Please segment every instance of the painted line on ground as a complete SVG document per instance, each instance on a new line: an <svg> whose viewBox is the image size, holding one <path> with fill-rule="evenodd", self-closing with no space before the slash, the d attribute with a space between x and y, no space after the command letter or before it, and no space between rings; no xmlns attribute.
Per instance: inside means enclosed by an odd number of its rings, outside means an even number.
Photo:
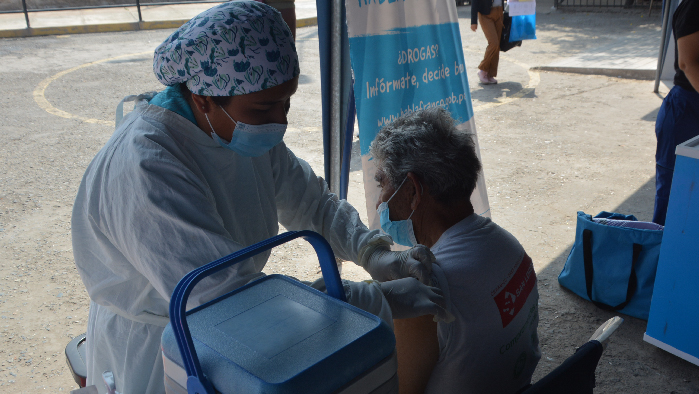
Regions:
<svg viewBox="0 0 699 394"><path fill-rule="evenodd" d="M188 18L183 20L152 21L113 23L84 25L31 28L0 30L0 38L13 38L55 35L79 34L115 32L146 30L166 29L177 28L190 20ZM317 25L317 17L297 19L297 27L305 27Z"/></svg>
<svg viewBox="0 0 699 394"><path fill-rule="evenodd" d="M77 119L87 123L99 124L113 126L114 122L86 117L72 114L54 107L45 97L45 92L49 85L56 80L72 72L94 65L118 59L149 54L153 52L145 52L123 55L99 60L83 64L58 73L41 81L34 90L33 95L35 101L39 107L51 114L68 119ZM473 107L474 112L478 112L513 102L533 92L540 82L540 76L538 72L532 69L526 64L504 56L500 56L505 60L513 63L527 70L529 77L528 84L521 89L510 96L500 99L496 99L497 101ZM476 52L467 48L463 48L467 51Z"/></svg>
<svg viewBox="0 0 699 394"><path fill-rule="evenodd" d="M79 115L72 114L57 108L48 101L45 96L45 92L49 85L53 82L68 74L81 69L98 64L118 59L152 54L152 50L147 52L143 52L117 56L99 60L83 64L60 72L41 81L36 87L33 92L34 100L40 108L53 115L68 119L76 119L87 123L98 124L114 127L114 121L110 121L84 117ZM288 127L288 131L295 132L318 132L323 129L320 127Z"/></svg>
<svg viewBox="0 0 699 394"><path fill-rule="evenodd" d="M115 23L49 27L30 28L7 30L0 30L0 38L14 38L53 35L80 34L115 32L177 28L189 20L174 20L172 21L158 21L136 22Z"/></svg>
<svg viewBox="0 0 699 394"><path fill-rule="evenodd" d="M312 18L307 18L297 19L296 22L296 27L299 28L312 26L316 26L317 24L317 17L310 17Z"/></svg>
<svg viewBox="0 0 699 394"><path fill-rule="evenodd" d="M41 81L36 87L33 92L33 97L38 106L47 112L53 115L68 119L76 119L88 123L98 124L110 126L114 126L114 122L75 115L59 109L53 106L45 97L45 91L51 83L64 76L75 71L94 65L118 59L137 56L141 56L147 54L152 54L152 50L147 52L143 52L124 55L103 59L87 63L62 71Z"/></svg>

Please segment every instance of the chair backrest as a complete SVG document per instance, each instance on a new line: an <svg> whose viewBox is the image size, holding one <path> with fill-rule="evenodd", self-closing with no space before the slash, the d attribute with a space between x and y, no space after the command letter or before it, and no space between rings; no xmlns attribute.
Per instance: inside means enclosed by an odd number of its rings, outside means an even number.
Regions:
<svg viewBox="0 0 699 394"><path fill-rule="evenodd" d="M562 364L522 393L523 394L592 394L595 386L595 371L600 358L604 349L600 342L594 340L588 342L579 348L572 356L565 360Z"/></svg>
<svg viewBox="0 0 699 394"><path fill-rule="evenodd" d="M624 320L619 317L613 317L600 326L592 336L589 341L576 350L574 354L567 359L558 367L537 382L517 394L592 394L595 386L595 371L605 347L605 342Z"/></svg>
<svg viewBox="0 0 699 394"><path fill-rule="evenodd" d="M86 334L79 335L69 342L65 349L66 360L72 375L76 383L81 387L86 387L86 381L87 370L85 360L86 347L85 349Z"/></svg>

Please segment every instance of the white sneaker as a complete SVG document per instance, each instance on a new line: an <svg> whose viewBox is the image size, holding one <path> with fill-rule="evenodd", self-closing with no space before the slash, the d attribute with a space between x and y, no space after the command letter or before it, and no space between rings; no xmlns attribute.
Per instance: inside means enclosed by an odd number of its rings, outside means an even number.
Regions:
<svg viewBox="0 0 699 394"><path fill-rule="evenodd" d="M491 84L496 84L499 82L496 79L490 76L488 76L488 79Z"/></svg>
<svg viewBox="0 0 699 394"><path fill-rule="evenodd" d="M477 73L481 84L485 85L493 83L491 82L490 81L487 72L481 70Z"/></svg>

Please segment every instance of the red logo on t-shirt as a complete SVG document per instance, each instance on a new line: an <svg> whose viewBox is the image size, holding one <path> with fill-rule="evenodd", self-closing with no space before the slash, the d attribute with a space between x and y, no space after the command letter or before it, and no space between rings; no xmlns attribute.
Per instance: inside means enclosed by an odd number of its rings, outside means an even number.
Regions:
<svg viewBox="0 0 699 394"><path fill-rule="evenodd" d="M494 296L494 300L499 309L504 329L510 323L523 307L536 282L536 276L531 258L525 254L516 272L499 293Z"/></svg>

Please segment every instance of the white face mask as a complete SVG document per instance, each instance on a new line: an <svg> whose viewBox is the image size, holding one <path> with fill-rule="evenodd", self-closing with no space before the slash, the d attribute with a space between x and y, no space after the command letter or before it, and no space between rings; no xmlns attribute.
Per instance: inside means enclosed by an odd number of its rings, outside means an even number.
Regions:
<svg viewBox="0 0 699 394"><path fill-rule="evenodd" d="M207 113L205 116L212 130L212 138L216 141L223 147L231 150L241 155L248 157L259 157L270 150L282 141L287 128L286 124L271 123L259 125L251 125L240 122L236 122L223 108L219 106L221 109L235 125L235 128L229 143L227 143L217 135L210 122Z"/></svg>

